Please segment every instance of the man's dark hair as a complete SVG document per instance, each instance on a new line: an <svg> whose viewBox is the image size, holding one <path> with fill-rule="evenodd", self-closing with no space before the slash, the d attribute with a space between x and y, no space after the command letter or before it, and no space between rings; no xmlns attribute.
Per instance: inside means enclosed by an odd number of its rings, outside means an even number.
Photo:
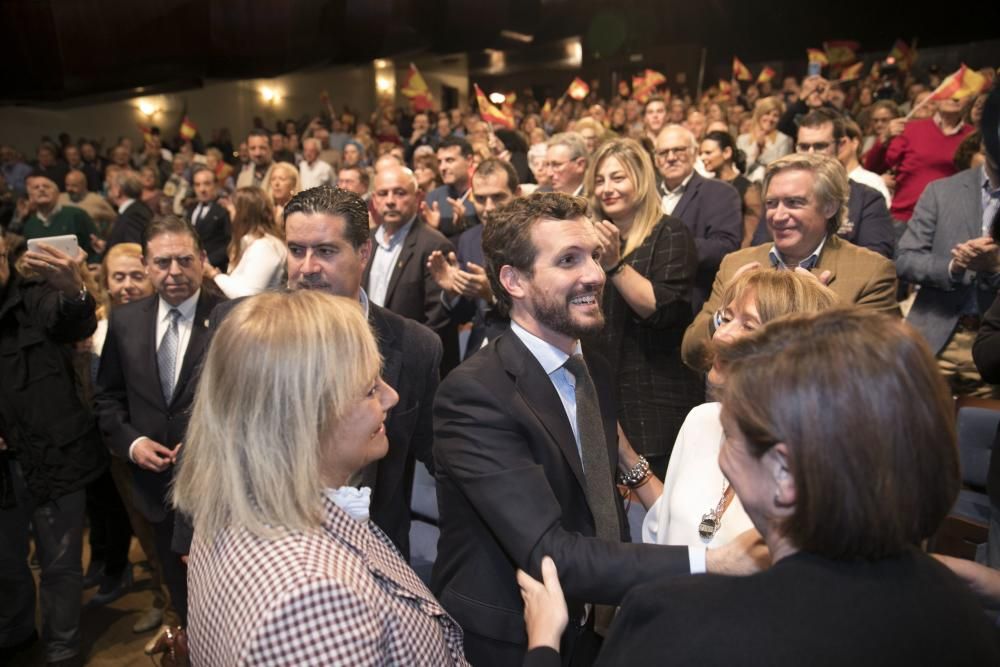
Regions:
<svg viewBox="0 0 1000 667"><path fill-rule="evenodd" d="M470 158L473 154L473 150L471 145L465 138L453 135L449 135L438 144L438 150L459 146L462 157Z"/></svg>
<svg viewBox="0 0 1000 667"><path fill-rule="evenodd" d="M284 208L283 213L285 221L294 213L335 215L343 217L345 221L344 237L357 250L370 238L368 211L366 203L355 193L330 185L324 185L300 192L293 196Z"/></svg>
<svg viewBox="0 0 1000 667"><path fill-rule="evenodd" d="M529 277L533 275L533 267L537 253L531 234L532 228L539 219L570 220L586 216L588 206L586 199L562 193L535 193L528 197L515 198L492 213L489 224L484 226L482 243L487 273L493 291L497 299L497 309L502 316L509 316L512 306L512 300L500 282L499 275L502 266L509 265Z"/></svg>
<svg viewBox="0 0 1000 667"><path fill-rule="evenodd" d="M176 215L169 214L155 216L147 227L143 234L142 245L143 255L146 255L148 243L157 236L168 234L188 235L193 239L196 251L201 252L203 248L198 233L191 224Z"/></svg>
<svg viewBox="0 0 1000 667"><path fill-rule="evenodd" d="M833 125L833 135L836 142L845 137L845 123L843 115L833 109L823 107L819 107L808 112L799 123L799 127L817 128L829 123Z"/></svg>
<svg viewBox="0 0 1000 667"><path fill-rule="evenodd" d="M248 132L247 136L247 140L252 137L260 137L265 138L269 143L272 133L266 129L262 128L253 128Z"/></svg>
<svg viewBox="0 0 1000 667"><path fill-rule="evenodd" d="M515 169L509 162L501 160L497 158L490 158L481 162L474 172L474 176L484 177L503 172L506 176L508 189L513 193L519 187L519 180Z"/></svg>
<svg viewBox="0 0 1000 667"><path fill-rule="evenodd" d="M359 181L366 189L369 187L371 179L368 169L354 164L353 166L341 167L340 171L352 171L358 174Z"/></svg>
<svg viewBox="0 0 1000 667"><path fill-rule="evenodd" d="M643 113L644 115L649 105L653 103L660 103L666 105L666 100L664 96L658 95L654 95L649 97L643 105Z"/></svg>
<svg viewBox="0 0 1000 667"><path fill-rule="evenodd" d="M218 179L216 174L214 170L210 169L208 166L199 164L195 166L192 170L191 177L191 181L193 184L195 176L203 172L207 172L211 173L213 177L213 181L217 183Z"/></svg>

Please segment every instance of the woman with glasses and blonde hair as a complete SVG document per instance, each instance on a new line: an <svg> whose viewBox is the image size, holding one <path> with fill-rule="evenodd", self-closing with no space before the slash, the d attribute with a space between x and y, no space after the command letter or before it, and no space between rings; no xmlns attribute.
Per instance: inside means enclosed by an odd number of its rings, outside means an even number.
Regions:
<svg viewBox="0 0 1000 667"><path fill-rule="evenodd" d="M767 97L757 101L753 111L750 131L737 137L737 147L745 153L747 166L747 177L752 181L762 181L766 166L775 160L793 152L794 148L793 139L778 130L778 124L784 109L784 104L776 97Z"/></svg>
<svg viewBox="0 0 1000 667"><path fill-rule="evenodd" d="M189 559L189 648L194 665L280 664L313 665L356 664L465 665L462 632L403 559L386 534L369 519L370 489L353 486L364 469L388 453L384 419L399 397L381 378L381 359L371 328L357 301L310 290L262 294L237 304L221 322L204 363L172 496L179 510L193 518L194 538Z"/></svg>
<svg viewBox="0 0 1000 667"><path fill-rule="evenodd" d="M230 272L224 273L206 261L204 267L205 277L212 279L223 293L230 299L257 294L265 290L278 288L282 284L287 253L287 249L282 239L283 235L275 220L273 207L262 189L254 186L238 188L231 199L231 236L228 251ZM287 163L276 163L274 171L280 166Z"/></svg>
<svg viewBox="0 0 1000 667"><path fill-rule="evenodd" d="M691 317L690 296L697 269L697 253L691 233L680 219L663 215L655 185L655 173L648 153L633 139L613 139L598 147L584 181L598 221L594 223L604 250L600 261L607 277L603 301L606 325L595 344L600 346L617 374L618 415L622 427L633 445L648 458L656 471L664 471L672 442L687 412L704 399L702 378L681 362L680 342Z"/></svg>

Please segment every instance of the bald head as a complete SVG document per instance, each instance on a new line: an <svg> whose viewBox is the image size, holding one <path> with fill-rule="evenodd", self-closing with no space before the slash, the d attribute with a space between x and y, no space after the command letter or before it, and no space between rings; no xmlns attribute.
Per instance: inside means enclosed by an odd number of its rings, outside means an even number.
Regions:
<svg viewBox="0 0 1000 667"><path fill-rule="evenodd" d="M75 202L80 201L87 193L87 180L85 174L79 170L71 170L66 174L65 181L66 191L71 199Z"/></svg>
<svg viewBox="0 0 1000 667"><path fill-rule="evenodd" d="M680 185L691 173L694 168L694 161L697 142L693 133L683 126L672 124L666 126L659 134L656 141L655 159L657 169L664 179L668 188L673 189Z"/></svg>
<svg viewBox="0 0 1000 667"><path fill-rule="evenodd" d="M384 225L390 229L395 230L406 224L416 216L418 205L416 194L417 188L416 177L410 169L402 166L387 165L376 173L374 181L374 192L373 199L376 210L381 215Z"/></svg>

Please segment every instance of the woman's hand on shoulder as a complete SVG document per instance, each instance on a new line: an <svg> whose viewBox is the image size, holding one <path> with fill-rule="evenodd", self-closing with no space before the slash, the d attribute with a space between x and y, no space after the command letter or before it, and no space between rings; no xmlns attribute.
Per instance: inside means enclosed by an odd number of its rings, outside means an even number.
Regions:
<svg viewBox="0 0 1000 667"><path fill-rule="evenodd" d="M559 651L561 637L568 622L568 611L555 564L551 557L545 555L541 564L542 582L538 581L522 570L517 571L517 580L525 607L525 621L528 637L528 648L549 647Z"/></svg>

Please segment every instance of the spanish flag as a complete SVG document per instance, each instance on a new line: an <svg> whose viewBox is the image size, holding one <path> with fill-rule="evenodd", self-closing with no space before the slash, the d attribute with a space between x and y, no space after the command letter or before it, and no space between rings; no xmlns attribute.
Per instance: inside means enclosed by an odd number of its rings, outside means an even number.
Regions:
<svg viewBox="0 0 1000 667"><path fill-rule="evenodd" d="M179 130L180 136L185 140L190 141L197 135L197 126L191 121L189 117L185 115L181 123Z"/></svg>
<svg viewBox="0 0 1000 667"><path fill-rule="evenodd" d="M645 103L655 92L657 87L666 83L666 76L660 72L650 69L646 69L642 74L633 76L632 89L633 87L633 99L641 103Z"/></svg>
<svg viewBox="0 0 1000 667"><path fill-rule="evenodd" d="M772 80L776 74L775 70L768 66L765 66L761 71L757 79L757 83L760 84L768 82Z"/></svg>
<svg viewBox="0 0 1000 667"><path fill-rule="evenodd" d="M734 80L745 81L749 81L753 79L749 68L736 57L734 55L732 66L732 77Z"/></svg>
<svg viewBox="0 0 1000 667"><path fill-rule="evenodd" d="M480 116L483 121L492 124L500 125L511 130L515 128L515 123L513 117L509 116L492 104L476 83L474 87Z"/></svg>
<svg viewBox="0 0 1000 667"><path fill-rule="evenodd" d="M897 39L894 44L889 54L895 61L901 71L907 71L917 59L917 54L916 49L911 48L903 39Z"/></svg>
<svg viewBox="0 0 1000 667"><path fill-rule="evenodd" d="M432 97L430 90L426 82L414 64L410 63L409 70L404 80L400 90L401 94L411 100L413 109L418 112L430 110L433 106Z"/></svg>
<svg viewBox="0 0 1000 667"><path fill-rule="evenodd" d="M720 90L719 98L722 100L727 100L731 99L732 88L732 84L730 82L720 79L719 84L719 92Z"/></svg>
<svg viewBox="0 0 1000 667"><path fill-rule="evenodd" d="M830 65L845 65L853 63L856 59L856 53L860 47L860 43L853 41L840 40L836 41L824 42L824 48Z"/></svg>
<svg viewBox="0 0 1000 667"><path fill-rule="evenodd" d="M863 65L860 61L844 68L839 79L840 82L846 82L855 80L860 78Z"/></svg>
<svg viewBox="0 0 1000 667"><path fill-rule="evenodd" d="M574 100L580 101L586 98L590 91L590 87L585 81L576 76L569 86L566 94Z"/></svg>
<svg viewBox="0 0 1000 667"><path fill-rule="evenodd" d="M142 133L144 142L148 143L152 141L153 135L151 127L139 123L137 126Z"/></svg>
<svg viewBox="0 0 1000 667"><path fill-rule="evenodd" d="M808 63L818 63L825 66L829 64L829 60L826 53L822 50L809 48L807 49Z"/></svg>
<svg viewBox="0 0 1000 667"><path fill-rule="evenodd" d="M963 63L957 71L945 78L939 86L931 95L929 99L937 101L952 99L961 100L979 94L985 87L987 82L984 76L969 68Z"/></svg>

